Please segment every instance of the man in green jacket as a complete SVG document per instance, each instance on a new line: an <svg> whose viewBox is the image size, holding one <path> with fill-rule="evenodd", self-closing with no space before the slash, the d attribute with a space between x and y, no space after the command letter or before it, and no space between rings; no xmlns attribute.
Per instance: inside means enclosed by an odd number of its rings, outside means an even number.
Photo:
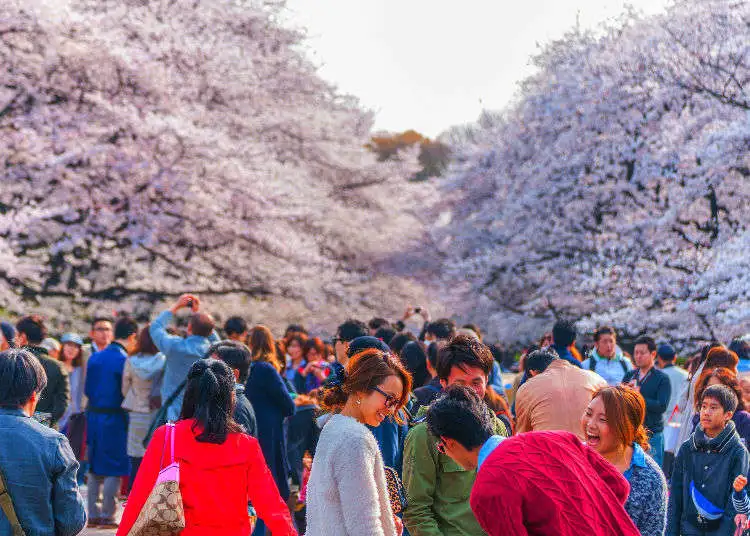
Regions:
<svg viewBox="0 0 750 536"><path fill-rule="evenodd" d="M438 447L439 439L431 434L427 428L424 418L428 408L423 406L417 415L416 424L406 438L404 453L403 478L409 506L404 512L403 521L411 536L484 536L485 532L481 529L470 508L469 499L477 470L465 471ZM471 388L484 400L489 376L492 370L493 358L489 349L474 338L466 335L458 335L439 351L437 363L437 374L443 388L452 385L462 385ZM488 407L487 411L493 416L495 434L508 437L510 432Z"/></svg>

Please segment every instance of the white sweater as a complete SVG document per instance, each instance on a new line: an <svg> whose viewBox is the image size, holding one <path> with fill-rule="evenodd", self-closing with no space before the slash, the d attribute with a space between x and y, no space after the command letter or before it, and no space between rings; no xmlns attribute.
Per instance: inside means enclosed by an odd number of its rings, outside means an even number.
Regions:
<svg viewBox="0 0 750 536"><path fill-rule="evenodd" d="M355 419L338 414L331 417L322 430L316 450L307 490L307 536L396 536L396 531L392 516L384 470L384 464L376 440L370 431Z"/></svg>

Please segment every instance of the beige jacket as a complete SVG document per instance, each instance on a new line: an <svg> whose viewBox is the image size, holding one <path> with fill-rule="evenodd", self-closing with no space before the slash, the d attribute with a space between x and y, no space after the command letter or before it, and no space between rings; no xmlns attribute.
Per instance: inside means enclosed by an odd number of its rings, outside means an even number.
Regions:
<svg viewBox="0 0 750 536"><path fill-rule="evenodd" d="M152 396L158 396L163 372L163 356L159 355L150 358L158 358L161 363L161 367L156 370L150 371L148 380L143 378L143 372L139 376L132 363L132 359L138 359L138 356L129 356L124 367L121 387L124 400L121 407L126 410L141 413L150 413L149 401Z"/></svg>
<svg viewBox="0 0 750 536"><path fill-rule="evenodd" d="M517 432L544 430L564 430L575 434L583 440L585 439L581 428L581 418L595 391L600 388L607 386L607 382L594 372L578 368L563 360L559 359L552 362L544 372L530 379L519 388L516 397L516 426Z"/></svg>

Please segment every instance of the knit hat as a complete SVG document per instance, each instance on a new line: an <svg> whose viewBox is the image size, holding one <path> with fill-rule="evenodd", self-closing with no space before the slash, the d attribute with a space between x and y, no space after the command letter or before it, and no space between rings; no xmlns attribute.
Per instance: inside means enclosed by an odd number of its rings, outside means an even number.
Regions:
<svg viewBox="0 0 750 536"><path fill-rule="evenodd" d="M674 359L676 352L673 346L667 343L663 343L658 346L657 351L657 355L668 361Z"/></svg>
<svg viewBox="0 0 750 536"><path fill-rule="evenodd" d="M391 351L388 345L378 338L370 336L362 336L354 339L350 342L347 352L349 359L358 353L368 349L376 349L389 354Z"/></svg>
<svg viewBox="0 0 750 536"><path fill-rule="evenodd" d="M2 321L0 324L0 331L2 331L2 335L5 339L10 347L12 348L16 347L15 342L16 331L14 326L8 322Z"/></svg>
<svg viewBox="0 0 750 536"><path fill-rule="evenodd" d="M83 346L84 342L81 336L75 333L65 333L61 338L60 342L64 344L65 343L71 343L79 345L79 346Z"/></svg>

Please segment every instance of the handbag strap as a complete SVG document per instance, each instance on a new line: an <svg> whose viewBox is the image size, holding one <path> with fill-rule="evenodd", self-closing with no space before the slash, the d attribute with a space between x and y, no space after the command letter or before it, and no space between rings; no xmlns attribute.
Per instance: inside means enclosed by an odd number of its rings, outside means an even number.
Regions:
<svg viewBox="0 0 750 536"><path fill-rule="evenodd" d="M13 536L26 536L15 511L13 504L2 470L0 470L0 507L10 523Z"/></svg>
<svg viewBox="0 0 750 536"><path fill-rule="evenodd" d="M174 463L174 443L175 427L174 423L166 423L166 428L167 426L165 441L163 445L161 460L160 465L160 469L164 467L164 454L167 446L167 442L171 443L170 444L170 465Z"/></svg>

